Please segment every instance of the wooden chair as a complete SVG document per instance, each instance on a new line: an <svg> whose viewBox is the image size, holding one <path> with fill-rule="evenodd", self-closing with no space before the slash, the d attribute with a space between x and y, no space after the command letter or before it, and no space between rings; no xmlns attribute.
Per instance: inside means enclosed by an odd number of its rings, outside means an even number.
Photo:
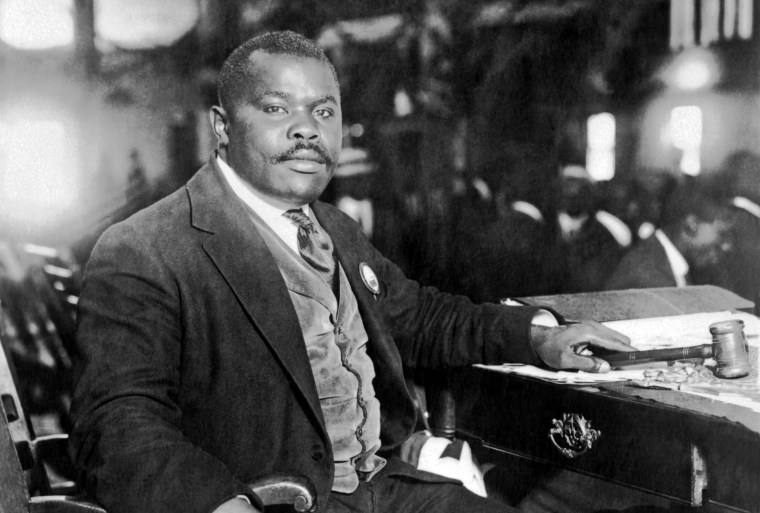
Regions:
<svg viewBox="0 0 760 513"><path fill-rule="evenodd" d="M107 513L104 509L85 497L75 481L75 473L67 453L67 434L35 437L22 408L12 365L0 338L0 395L0 513ZM265 505L291 505L296 512L313 511L316 507L316 491L312 483L304 477L277 475L258 480L251 484L252 491L257 494Z"/></svg>

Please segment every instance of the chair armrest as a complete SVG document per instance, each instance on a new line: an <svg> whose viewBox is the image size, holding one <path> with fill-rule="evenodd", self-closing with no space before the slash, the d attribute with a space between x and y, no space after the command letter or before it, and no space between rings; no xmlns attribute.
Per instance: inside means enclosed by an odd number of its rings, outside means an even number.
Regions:
<svg viewBox="0 0 760 513"><path fill-rule="evenodd" d="M30 513L106 513L103 508L94 503L75 496L80 491L74 482L75 470L69 459L67 451L67 434L42 436L33 441L33 449L40 465L44 465L49 488L43 496L33 497L30 502ZM286 474L275 474L255 480L249 487L259 497L264 505L284 504L291 505L296 512L310 512L316 509L316 489L309 479L303 476Z"/></svg>
<svg viewBox="0 0 760 513"><path fill-rule="evenodd" d="M92 502L74 497L64 496L40 496L38 497L32 497L29 502L29 513L108 513L102 507Z"/></svg>
<svg viewBox="0 0 760 513"><path fill-rule="evenodd" d="M76 471L68 454L68 434L54 434L38 437L32 441L33 451L38 464L38 472L43 472L38 481L41 495L64 495L71 496L79 494L81 490L76 483Z"/></svg>
<svg viewBox="0 0 760 513"><path fill-rule="evenodd" d="M292 504L294 510L298 512L310 512L316 510L316 499L317 495L315 487L308 478L296 475L273 474L256 480L250 485L251 489L261 500L265 506L275 504Z"/></svg>

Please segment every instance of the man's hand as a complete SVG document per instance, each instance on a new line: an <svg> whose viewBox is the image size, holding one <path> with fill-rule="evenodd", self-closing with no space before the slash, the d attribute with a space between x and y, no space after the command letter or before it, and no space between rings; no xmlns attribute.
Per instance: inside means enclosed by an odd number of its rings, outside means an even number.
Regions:
<svg viewBox="0 0 760 513"><path fill-rule="evenodd" d="M630 338L595 321L584 321L579 323L569 324L556 327L532 326L531 331L531 346L545 364L556 369L575 369L590 372L604 373L610 370L609 363L598 357L592 355L595 348L602 348L611 351L631 351L636 350L630 344Z"/></svg>
<svg viewBox="0 0 760 513"><path fill-rule="evenodd" d="M215 513L262 513L250 504L246 499L240 498L233 498L223 503L212 512Z"/></svg>

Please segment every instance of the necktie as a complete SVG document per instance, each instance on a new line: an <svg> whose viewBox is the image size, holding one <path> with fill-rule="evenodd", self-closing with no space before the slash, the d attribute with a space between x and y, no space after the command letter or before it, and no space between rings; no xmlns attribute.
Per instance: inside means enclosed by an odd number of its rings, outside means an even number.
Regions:
<svg viewBox="0 0 760 513"><path fill-rule="evenodd" d="M333 246L331 241L327 234L320 230L306 214L300 209L291 209L282 214L295 223L298 227L298 233L297 238L299 251L304 260L322 275L325 280L334 291L334 274L336 263L333 254Z"/></svg>

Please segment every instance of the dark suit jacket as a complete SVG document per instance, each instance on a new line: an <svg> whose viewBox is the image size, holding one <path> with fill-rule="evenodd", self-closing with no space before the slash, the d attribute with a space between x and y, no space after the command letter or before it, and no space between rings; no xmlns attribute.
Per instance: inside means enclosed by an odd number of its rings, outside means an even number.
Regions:
<svg viewBox="0 0 760 513"><path fill-rule="evenodd" d="M634 288L644 288L671 287L676 286L676 281L665 250L657 238L653 235L641 241L624 256L604 285L604 290L618 290Z"/></svg>
<svg viewBox="0 0 760 513"><path fill-rule="evenodd" d="M104 233L89 261L79 305L78 343L81 353L72 410L71 450L91 493L111 512L207 512L235 494L250 494L244 483L274 472L300 472L313 481L323 502L331 490L333 475L332 453L298 319L278 267L240 201L228 187L213 158L182 189ZM464 297L449 296L405 278L399 269L374 249L354 222L334 208L318 202L311 207L331 237L357 299L369 339L368 350L376 368L375 389L381 404L383 450L393 449L411 433L416 415L402 376L402 366L432 368L507 361L540 364L528 343L533 308L474 305ZM362 261L372 267L382 286L376 298L362 282L358 269Z"/></svg>
<svg viewBox="0 0 760 513"><path fill-rule="evenodd" d="M565 259L565 269L566 277L562 291L567 293L586 292L601 290L605 281L609 278L620 260L628 249L621 245L604 225L592 215L584 224L575 239L568 243L561 242L558 255L563 255Z"/></svg>
<svg viewBox="0 0 760 513"><path fill-rule="evenodd" d="M760 219L745 210L737 208L733 224L733 249L725 255L725 259L714 271L712 283L724 287L748 299L756 302L756 312L760 305L760 254Z"/></svg>
<svg viewBox="0 0 760 513"><path fill-rule="evenodd" d="M460 290L475 301L495 301L501 298L537 295L554 292L547 277L546 259L551 249L553 235L545 222L536 220L521 212L511 211L493 221L468 227L468 230L456 235L456 257L458 261Z"/></svg>

